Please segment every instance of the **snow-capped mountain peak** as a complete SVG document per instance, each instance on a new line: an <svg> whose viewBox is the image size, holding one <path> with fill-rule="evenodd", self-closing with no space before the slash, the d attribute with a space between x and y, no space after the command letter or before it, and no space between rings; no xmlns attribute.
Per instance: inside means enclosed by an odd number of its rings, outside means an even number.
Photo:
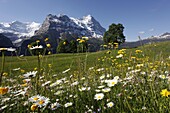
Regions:
<svg viewBox="0 0 170 113"><path fill-rule="evenodd" d="M88 16L83 16L82 20L84 20L82 21L89 23L87 22L91 22L93 17L90 15L86 15Z"/></svg>
<svg viewBox="0 0 170 113"><path fill-rule="evenodd" d="M10 23L0 23L0 33L8 33L8 32L20 35L22 36L33 36L35 31L39 29L41 25L39 24L41 23L31 22L27 22L23 23L18 21L14 21ZM23 35L22 34L23 32Z"/></svg>
<svg viewBox="0 0 170 113"><path fill-rule="evenodd" d="M16 42L18 43L25 39L25 37L30 37L34 35L35 31L39 29L41 25L40 23L32 22L26 22L15 21L11 22L6 22L6 23L4 22L0 23L0 33L4 34L6 37L10 38L11 42L12 40L14 44Z"/></svg>
<svg viewBox="0 0 170 113"><path fill-rule="evenodd" d="M52 32L56 31L58 35L59 34L63 32L67 32L75 34L78 34L79 36L83 35L85 36L98 38L103 36L105 31L106 31L100 24L97 20L96 20L90 15L84 16L84 17L79 19L77 18L70 17L64 14L55 15L49 14L46 18L41 27L37 32L37 35L49 32L51 30Z"/></svg>

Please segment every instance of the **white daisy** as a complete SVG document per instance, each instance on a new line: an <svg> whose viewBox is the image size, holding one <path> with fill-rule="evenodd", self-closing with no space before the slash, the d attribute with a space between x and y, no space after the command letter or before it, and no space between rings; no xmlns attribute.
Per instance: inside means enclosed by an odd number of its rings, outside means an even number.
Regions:
<svg viewBox="0 0 170 113"><path fill-rule="evenodd" d="M117 79L113 79L112 80L108 80L104 81L106 82L108 87L112 87L118 83L118 80Z"/></svg>
<svg viewBox="0 0 170 113"><path fill-rule="evenodd" d="M165 79L167 77L164 75L160 75L158 76L162 79Z"/></svg>
<svg viewBox="0 0 170 113"><path fill-rule="evenodd" d="M30 79L24 79L23 81L24 83L28 83L32 80Z"/></svg>
<svg viewBox="0 0 170 113"><path fill-rule="evenodd" d="M55 95L59 95L65 92L63 90L59 90L55 93L53 94Z"/></svg>
<svg viewBox="0 0 170 113"><path fill-rule="evenodd" d="M103 93L99 93L95 95L94 98L94 99L98 100L102 100L104 98L104 94Z"/></svg>
<svg viewBox="0 0 170 113"><path fill-rule="evenodd" d="M48 81L43 84L42 83L42 87L47 85L51 83L51 81Z"/></svg>
<svg viewBox="0 0 170 113"><path fill-rule="evenodd" d="M66 107L66 108L72 106L73 103L71 102L69 102L63 105Z"/></svg>
<svg viewBox="0 0 170 113"><path fill-rule="evenodd" d="M108 104L107 102L107 107L111 108L112 106L113 108L114 104L113 102L109 102Z"/></svg>
<svg viewBox="0 0 170 113"><path fill-rule="evenodd" d="M7 51L13 52L17 50L14 48L7 48Z"/></svg>
<svg viewBox="0 0 170 113"><path fill-rule="evenodd" d="M71 86L74 86L80 84L78 83L80 82L76 81L72 83Z"/></svg>
<svg viewBox="0 0 170 113"><path fill-rule="evenodd" d="M39 45L35 46L32 46L32 47L28 49L33 50L38 49L42 49L44 47L41 45L37 46Z"/></svg>
<svg viewBox="0 0 170 113"><path fill-rule="evenodd" d="M70 68L69 68L61 73L63 73L63 74L68 72L69 70L70 72Z"/></svg>
<svg viewBox="0 0 170 113"><path fill-rule="evenodd" d="M39 106L40 108L47 105L50 101L50 99L46 97L42 96L41 96L39 100L38 98L38 100L35 104Z"/></svg>
<svg viewBox="0 0 170 113"><path fill-rule="evenodd" d="M38 95L34 96L33 96L27 100L29 100L29 101L34 103L36 105L40 107L46 106L50 101L50 99L46 97Z"/></svg>
<svg viewBox="0 0 170 113"><path fill-rule="evenodd" d="M42 97L40 95L37 95L33 96L28 99L29 101L35 103L33 102L38 102L38 100Z"/></svg>
<svg viewBox="0 0 170 113"><path fill-rule="evenodd" d="M106 93L111 91L111 89L109 88L105 88L101 90Z"/></svg>
<svg viewBox="0 0 170 113"><path fill-rule="evenodd" d="M104 68L100 68L95 71L98 71L99 72L104 70Z"/></svg>
<svg viewBox="0 0 170 113"><path fill-rule="evenodd" d="M97 87L99 88L100 89L101 89L105 87L106 86L102 85Z"/></svg>
<svg viewBox="0 0 170 113"><path fill-rule="evenodd" d="M17 71L21 69L20 67L18 68L13 69L13 71Z"/></svg>
<svg viewBox="0 0 170 113"><path fill-rule="evenodd" d="M52 110L54 110L60 107L61 105L57 102L53 103L52 102L51 106L50 106Z"/></svg>
<svg viewBox="0 0 170 113"><path fill-rule="evenodd" d="M101 75L103 76L100 76L100 80L104 79L105 77L105 75Z"/></svg>
<svg viewBox="0 0 170 113"><path fill-rule="evenodd" d="M28 72L22 76L26 77L24 78L35 77L37 73L37 71L33 71L31 72L32 71Z"/></svg>
<svg viewBox="0 0 170 113"><path fill-rule="evenodd" d="M16 49L14 48L9 47L11 48L0 48L0 51L7 51L11 52L16 51Z"/></svg>

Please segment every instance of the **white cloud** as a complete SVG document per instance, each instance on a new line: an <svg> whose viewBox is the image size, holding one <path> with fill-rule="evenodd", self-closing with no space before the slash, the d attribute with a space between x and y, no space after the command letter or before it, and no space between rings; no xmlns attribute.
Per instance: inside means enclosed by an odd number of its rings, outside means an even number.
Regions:
<svg viewBox="0 0 170 113"><path fill-rule="evenodd" d="M145 32L144 31L140 31L139 34L144 34Z"/></svg>

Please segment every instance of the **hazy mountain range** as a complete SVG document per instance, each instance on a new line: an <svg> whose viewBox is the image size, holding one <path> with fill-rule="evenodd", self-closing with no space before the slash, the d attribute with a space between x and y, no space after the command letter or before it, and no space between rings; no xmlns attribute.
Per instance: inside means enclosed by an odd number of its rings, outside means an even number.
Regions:
<svg viewBox="0 0 170 113"><path fill-rule="evenodd" d="M159 36L152 36L148 38L144 39L139 39L138 41L130 42L126 42L119 47L124 48L132 48L140 46L147 44L149 44L157 42L170 41L170 33L166 32L167 33L164 33Z"/></svg>

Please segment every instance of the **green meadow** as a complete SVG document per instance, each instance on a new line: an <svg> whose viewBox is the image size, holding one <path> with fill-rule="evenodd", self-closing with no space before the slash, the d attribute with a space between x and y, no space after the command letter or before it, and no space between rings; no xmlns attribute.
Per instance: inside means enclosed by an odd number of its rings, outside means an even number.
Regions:
<svg viewBox="0 0 170 113"><path fill-rule="evenodd" d="M2 81L0 89L0 112L9 113L25 113L29 112L46 113L98 113L138 113L143 112L150 113L166 113L170 112L170 97L170 42L163 42L148 44L137 48L127 49L111 49L95 52L78 53L58 54L35 56L5 56L4 70L3 71L1 66ZM0 65L2 64L3 60L1 56L0 61Z"/></svg>

